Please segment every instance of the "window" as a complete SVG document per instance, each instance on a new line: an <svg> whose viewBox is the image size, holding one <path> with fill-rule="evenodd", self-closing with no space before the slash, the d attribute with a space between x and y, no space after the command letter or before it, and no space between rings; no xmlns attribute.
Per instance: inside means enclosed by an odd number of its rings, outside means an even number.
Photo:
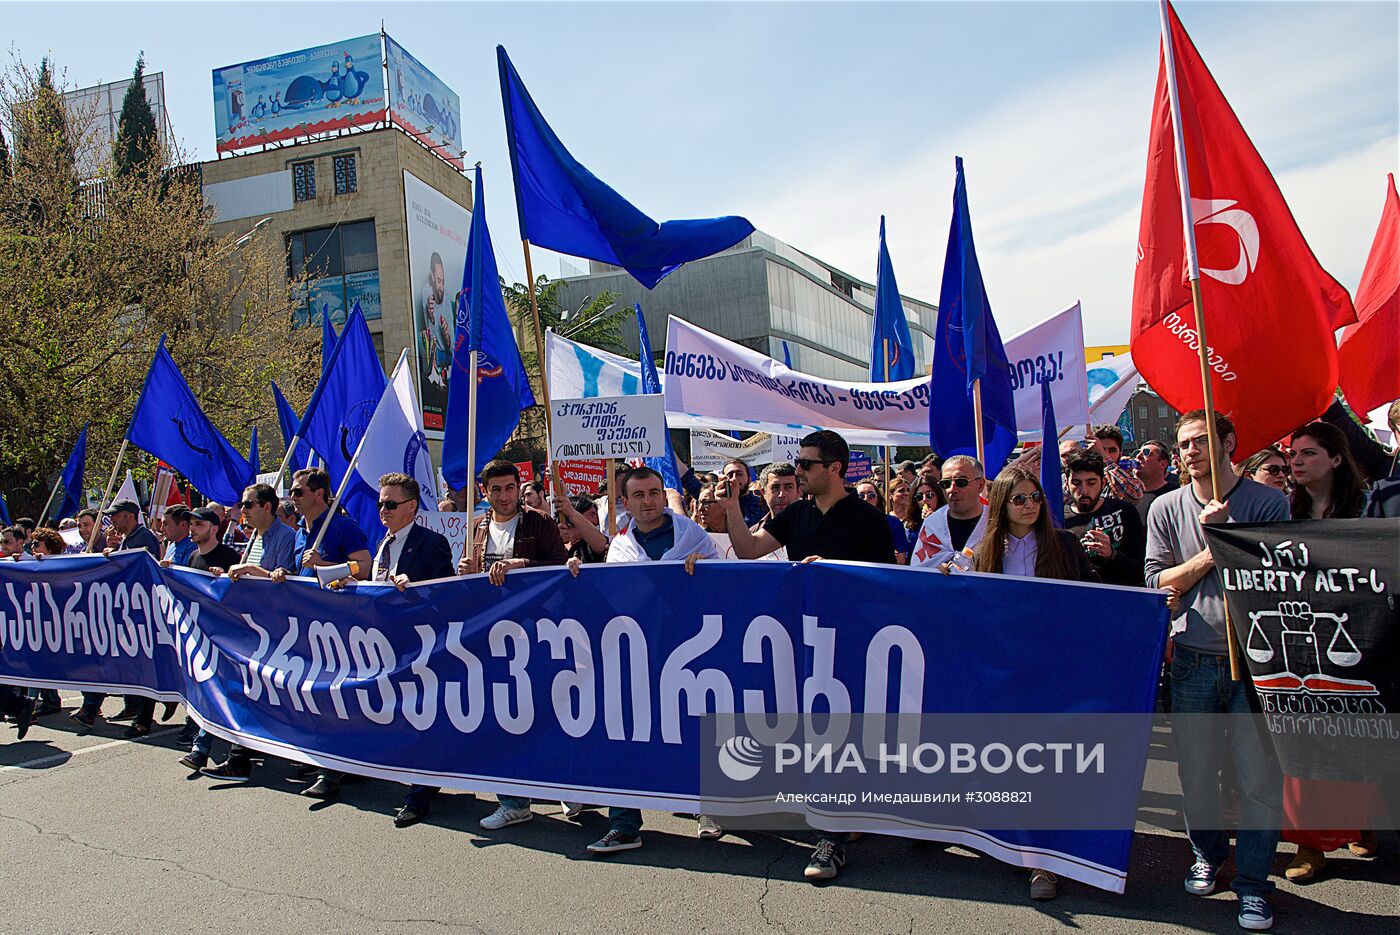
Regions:
<svg viewBox="0 0 1400 935"><path fill-rule="evenodd" d="M1169 417L1169 410L1167 405L1163 403L1159 403L1157 406L1157 414L1158 418L1165 419Z"/></svg>
<svg viewBox="0 0 1400 935"><path fill-rule="evenodd" d="M316 196L315 177L315 165L312 161L292 163L294 191L294 202L300 202L314 200Z"/></svg>
<svg viewBox="0 0 1400 935"><path fill-rule="evenodd" d="M287 239L289 279L306 274L306 286L300 298L301 306L295 318L295 324L318 324L323 309L334 324L342 324L357 302L366 320L382 318L375 226L373 218L288 234Z"/></svg>
<svg viewBox="0 0 1400 935"><path fill-rule="evenodd" d="M1144 405L1140 405L1138 408L1138 417L1141 419L1146 419L1148 416L1148 407Z"/></svg>
<svg viewBox="0 0 1400 935"><path fill-rule="evenodd" d="M352 153L334 156L334 178L336 195L342 195L357 192L357 182L356 159Z"/></svg>

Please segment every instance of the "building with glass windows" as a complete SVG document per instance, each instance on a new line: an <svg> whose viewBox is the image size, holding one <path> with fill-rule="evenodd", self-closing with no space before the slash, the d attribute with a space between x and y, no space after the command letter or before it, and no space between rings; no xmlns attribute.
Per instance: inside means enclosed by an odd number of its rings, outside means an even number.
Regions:
<svg viewBox="0 0 1400 935"><path fill-rule="evenodd" d="M788 356L794 369L822 377L866 381L870 376L875 287L761 232L720 253L688 264L667 276L654 290L647 290L621 268L590 260L589 274L565 278L560 298L567 308L577 308L604 289L620 294L621 305L641 304L655 352L664 348L667 316L674 315L781 361ZM931 304L901 295L915 350L917 374L928 374L932 359L937 309ZM639 340L633 329L624 328L622 338L634 356Z"/></svg>
<svg viewBox="0 0 1400 935"><path fill-rule="evenodd" d="M410 291L404 175L406 171L455 203L471 209L471 180L401 130L385 128L267 148L205 162L201 167L206 202L216 213L215 232L221 236L246 232L266 218L268 231L286 242L289 278L308 275L299 322L318 327L323 309L338 327L358 300L366 318L382 362L390 366L401 348L418 348Z"/></svg>

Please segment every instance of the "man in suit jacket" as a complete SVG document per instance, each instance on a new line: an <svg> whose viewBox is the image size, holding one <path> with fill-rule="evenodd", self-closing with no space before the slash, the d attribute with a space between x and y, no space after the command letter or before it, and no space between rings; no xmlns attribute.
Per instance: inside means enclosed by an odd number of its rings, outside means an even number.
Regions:
<svg viewBox="0 0 1400 935"><path fill-rule="evenodd" d="M417 481L404 473L388 473L379 478L378 516L386 528L386 535L376 551L368 576L370 581L392 583L402 592L410 583L453 576L453 569L450 542L441 534L418 525L415 521L422 493ZM324 799L338 798L342 776L338 771L324 769L319 772L315 783L303 791L303 795ZM409 811L410 804L416 803L420 806L410 824L427 814L427 803L438 790L415 786L410 791L409 800L399 814Z"/></svg>

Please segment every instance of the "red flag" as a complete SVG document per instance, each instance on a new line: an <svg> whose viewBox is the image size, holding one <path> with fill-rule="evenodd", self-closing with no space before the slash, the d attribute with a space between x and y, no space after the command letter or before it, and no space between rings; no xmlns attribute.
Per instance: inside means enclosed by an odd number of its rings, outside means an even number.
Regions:
<svg viewBox="0 0 1400 935"><path fill-rule="evenodd" d="M1367 412L1400 397L1400 199L1397 195L1394 175L1390 173L1385 207L1356 294L1356 308L1359 321L1343 332L1339 349L1341 372L1340 382L1348 404L1364 419Z"/></svg>
<svg viewBox="0 0 1400 935"><path fill-rule="evenodd" d="M1334 330L1356 320L1348 292L1320 266L1303 237L1276 184L1175 14L1168 6L1190 199L1195 233L1215 408L1230 416L1237 426L1237 461L1319 415L1329 405L1338 382ZM1172 119L1164 49L1155 92L1133 293L1132 358L1143 378L1174 408L1183 411L1202 407L1203 394Z"/></svg>

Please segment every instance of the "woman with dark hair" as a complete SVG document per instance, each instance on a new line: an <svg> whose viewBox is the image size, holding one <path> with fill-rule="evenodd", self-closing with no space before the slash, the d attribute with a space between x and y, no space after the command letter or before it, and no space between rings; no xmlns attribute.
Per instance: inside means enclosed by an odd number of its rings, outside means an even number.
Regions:
<svg viewBox="0 0 1400 935"><path fill-rule="evenodd" d="M886 502L878 481L871 478L856 483L856 496L875 507L884 515L890 527L897 564L907 564L910 545L905 525L897 518L886 511Z"/></svg>
<svg viewBox="0 0 1400 935"><path fill-rule="evenodd" d="M1295 488L1292 499L1292 515L1293 519L1358 518L1365 506L1365 487L1345 437L1339 429L1329 423L1315 421L1295 432L1289 453Z"/></svg>
<svg viewBox="0 0 1400 935"><path fill-rule="evenodd" d="M1270 445L1247 458L1236 467L1237 475L1280 490L1286 494L1290 492L1288 458L1278 445Z"/></svg>
<svg viewBox="0 0 1400 935"><path fill-rule="evenodd" d="M1363 783L1308 780L1285 775L1283 785L1284 826L1282 839L1298 846L1298 852L1285 870L1285 879L1299 883L1313 880L1326 865L1326 852L1346 847L1359 856L1373 856L1379 845L1374 830L1325 830L1353 820L1362 825L1382 809L1377 786ZM1327 422L1315 421L1296 431L1288 452L1295 485L1292 497L1293 519L1351 519L1361 516L1366 497L1361 476L1343 432Z"/></svg>
<svg viewBox="0 0 1400 935"><path fill-rule="evenodd" d="M911 511L917 514L920 527L924 520L946 504L946 500L935 479L920 474L914 487L914 501Z"/></svg>

